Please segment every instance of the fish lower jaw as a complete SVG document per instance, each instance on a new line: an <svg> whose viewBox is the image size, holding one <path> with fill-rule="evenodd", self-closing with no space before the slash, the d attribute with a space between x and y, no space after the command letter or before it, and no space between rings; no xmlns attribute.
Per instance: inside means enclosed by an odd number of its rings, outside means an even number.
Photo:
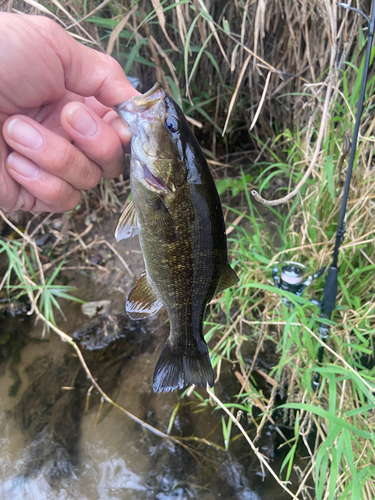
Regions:
<svg viewBox="0 0 375 500"><path fill-rule="evenodd" d="M133 159L137 162L138 166L137 171L137 177L140 182L148 189L150 189L155 192L159 194L167 194L172 193L164 184L160 179L153 174L148 165L152 162L146 163L137 156L133 155Z"/></svg>

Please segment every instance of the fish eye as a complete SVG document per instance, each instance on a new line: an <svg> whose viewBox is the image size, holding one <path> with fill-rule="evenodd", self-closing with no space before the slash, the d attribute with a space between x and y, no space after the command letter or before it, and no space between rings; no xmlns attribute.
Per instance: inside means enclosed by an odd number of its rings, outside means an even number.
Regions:
<svg viewBox="0 0 375 500"><path fill-rule="evenodd" d="M172 116L170 116L165 119L165 124L168 129L169 130L173 133L178 131L178 122L176 118Z"/></svg>

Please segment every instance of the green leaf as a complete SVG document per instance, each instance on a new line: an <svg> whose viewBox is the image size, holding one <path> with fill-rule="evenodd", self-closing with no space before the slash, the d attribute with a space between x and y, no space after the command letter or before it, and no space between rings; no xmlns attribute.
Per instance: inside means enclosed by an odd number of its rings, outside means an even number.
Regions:
<svg viewBox="0 0 375 500"><path fill-rule="evenodd" d="M355 435L360 436L366 439L374 439L374 436L372 432L364 431L348 423L344 419L331 414L331 413L324 409L310 404L296 403L288 403L280 406L280 408L285 408L298 409L313 413L335 424L341 428L349 430Z"/></svg>
<svg viewBox="0 0 375 500"><path fill-rule="evenodd" d="M195 25L197 22L200 16L200 14L194 18L191 24L187 33L185 42L184 51L184 60L185 76L186 82L189 82L188 65L189 56L190 42L191 38Z"/></svg>
<svg viewBox="0 0 375 500"><path fill-rule="evenodd" d="M288 466L286 474L285 481L289 481L292 470L293 470L294 458L296 454L296 450L297 446L295 442L290 449L282 463L280 470L280 475L287 464Z"/></svg>
<svg viewBox="0 0 375 500"><path fill-rule="evenodd" d="M171 415L168 426L167 433L169 435L171 431L177 414L180 406L180 402L177 403L177 404L173 406L172 414Z"/></svg>
<svg viewBox="0 0 375 500"><path fill-rule="evenodd" d="M191 70L188 82L188 86L189 86L193 76L195 72L200 61L201 57L205 50L205 48L209 42L213 34L211 33L206 39L204 43L200 49L195 59L192 70Z"/></svg>
<svg viewBox="0 0 375 500"><path fill-rule="evenodd" d="M329 474L329 483L328 487L329 493L329 500L335 500L336 496L337 487L337 483L339 475L339 465L337 455L337 451L335 447L332 447L330 451L331 459Z"/></svg>
<svg viewBox="0 0 375 500"><path fill-rule="evenodd" d="M328 156L324 164L324 170L327 177L327 180L328 190L330 194L331 198L334 203L335 199L335 195L334 176L334 171L333 158L332 156Z"/></svg>
<svg viewBox="0 0 375 500"><path fill-rule="evenodd" d="M136 44L135 44L130 51L128 55L126 63L124 69L125 74L127 74L130 72L131 66L132 68L134 62L139 55L139 50L140 46L139 46Z"/></svg>

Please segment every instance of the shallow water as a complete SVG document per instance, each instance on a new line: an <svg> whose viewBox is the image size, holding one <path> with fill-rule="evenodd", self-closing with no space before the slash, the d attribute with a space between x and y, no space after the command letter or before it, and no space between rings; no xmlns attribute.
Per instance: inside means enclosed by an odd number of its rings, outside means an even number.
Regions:
<svg viewBox="0 0 375 500"><path fill-rule="evenodd" d="M2 332L12 328L13 341L6 343L0 367L0 499L50 500L75 499L85 500L134 499L227 499L258 500L284 497L276 483L268 476L262 478L259 465L242 438L234 441L228 452L201 445L195 457L180 446L163 439L145 430L116 409L104 404L99 413L100 397L93 390L89 400L89 409L85 410L87 392L91 385L71 348L52 333L46 341L40 341L31 321L21 321L17 318L3 317ZM162 431L166 431L173 406L178 400L176 394L158 395L153 393L151 387L152 375L158 354L160 341L165 334L166 326L155 320L141 327L123 319L126 335L103 350L85 353L92 372L108 395L125 408ZM197 397L184 398L172 431L174 435L204 437L222 446L220 412L209 408L197 414ZM272 457L275 446L275 431L265 428L263 440L258 444L262 452ZM225 391L233 376L227 366L222 379L216 386L217 394L225 400ZM278 469L280 457L274 456L272 463Z"/></svg>
<svg viewBox="0 0 375 500"><path fill-rule="evenodd" d="M196 441L184 443L193 447L194 452L150 432L107 403L101 405L99 395L93 389L72 348L52 333L41 341L42 325L34 326L33 319L23 313L14 316L8 312L0 316L0 500L144 500L201 499L281 500L288 498L269 474L263 476L259 463L242 437L233 440L228 451ZM74 282L80 289L79 295L86 300L112 300L111 316L98 316L90 321L75 303L63 304L68 321L59 323L65 332L78 338L91 372L105 392L121 406L159 430L166 432L173 407L178 402L182 403L170 434L182 437L195 436L223 446L221 411L210 406L201 408L195 395L179 400L178 394L154 394L152 390L152 375L159 354L168 332L166 313L162 311L154 320L131 322L123 312L124 295L121 291L129 290L135 278L128 275L116 281L113 273L95 280L73 272ZM270 460L271 465L278 471L287 450L277 451L278 439L276 429L266 425L257 446ZM224 363L220 380L215 386L216 394L225 402L241 388L232 371L232 365ZM133 274L141 274L142 258L135 239L124 242L123 254L131 257ZM113 324L117 324L118 338L107 345ZM254 426L243 418L242 423L254 439ZM295 476L290 489L298 489ZM116 261L113 270L121 265ZM239 433L234 429L232 437Z"/></svg>

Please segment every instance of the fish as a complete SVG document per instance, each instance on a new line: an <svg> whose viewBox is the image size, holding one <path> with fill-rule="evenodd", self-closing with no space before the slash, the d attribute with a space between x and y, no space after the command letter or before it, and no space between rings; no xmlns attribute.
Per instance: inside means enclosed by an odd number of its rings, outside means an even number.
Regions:
<svg viewBox="0 0 375 500"><path fill-rule="evenodd" d="M228 261L225 224L220 199L212 176L203 152L189 125L181 108L165 91L161 83L156 83L148 92L124 102L114 108L132 134L130 176L132 200L126 207L118 223L115 234L116 241L138 235L146 268L130 292L126 304L126 311L131 319L138 320L155 315L164 304L168 314L170 325L170 332L156 365L153 380L154 392L166 392L192 385L207 387L214 385L214 375L207 346L203 334L203 324L206 307L216 294L238 283L238 278Z"/></svg>

